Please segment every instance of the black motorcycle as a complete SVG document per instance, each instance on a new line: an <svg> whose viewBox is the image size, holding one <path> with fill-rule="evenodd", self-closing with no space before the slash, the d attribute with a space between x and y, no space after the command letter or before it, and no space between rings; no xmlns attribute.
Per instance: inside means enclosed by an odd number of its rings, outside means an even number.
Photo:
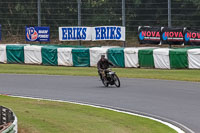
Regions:
<svg viewBox="0 0 200 133"><path fill-rule="evenodd" d="M106 88L107 87L110 85L115 85L116 87L120 87L120 81L118 77L115 72L114 73L111 69L107 69L105 73L106 73L105 78L102 78L102 75L101 77L102 82Z"/></svg>

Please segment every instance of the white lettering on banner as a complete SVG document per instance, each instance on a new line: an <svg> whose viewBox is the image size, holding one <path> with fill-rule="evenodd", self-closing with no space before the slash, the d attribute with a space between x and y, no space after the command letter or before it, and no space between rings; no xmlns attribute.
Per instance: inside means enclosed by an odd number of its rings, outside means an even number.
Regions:
<svg viewBox="0 0 200 133"><path fill-rule="evenodd" d="M40 33L47 34L48 32L48 30L39 30L38 32Z"/></svg>
<svg viewBox="0 0 200 133"><path fill-rule="evenodd" d="M48 38L50 36L48 35L39 35L40 38Z"/></svg>

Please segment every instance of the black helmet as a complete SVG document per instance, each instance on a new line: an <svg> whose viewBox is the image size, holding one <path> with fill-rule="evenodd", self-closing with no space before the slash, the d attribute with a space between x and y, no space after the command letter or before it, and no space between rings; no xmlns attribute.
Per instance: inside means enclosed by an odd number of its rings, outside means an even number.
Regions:
<svg viewBox="0 0 200 133"><path fill-rule="evenodd" d="M105 56L105 55L101 55L101 59L106 57Z"/></svg>

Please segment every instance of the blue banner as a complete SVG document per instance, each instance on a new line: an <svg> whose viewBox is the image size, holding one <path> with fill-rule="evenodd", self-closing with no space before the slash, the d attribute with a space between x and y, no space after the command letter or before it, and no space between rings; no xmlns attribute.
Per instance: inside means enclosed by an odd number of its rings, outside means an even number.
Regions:
<svg viewBox="0 0 200 133"><path fill-rule="evenodd" d="M34 41L45 42L49 42L50 40L50 28L48 27L27 27L25 28L26 32L25 31L26 35L25 35L26 37L26 41Z"/></svg>

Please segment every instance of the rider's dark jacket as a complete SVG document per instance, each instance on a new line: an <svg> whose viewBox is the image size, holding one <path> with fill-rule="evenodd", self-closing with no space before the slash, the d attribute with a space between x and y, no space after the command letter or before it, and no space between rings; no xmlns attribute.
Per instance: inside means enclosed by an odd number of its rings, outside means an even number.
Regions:
<svg viewBox="0 0 200 133"><path fill-rule="evenodd" d="M104 59L104 61L103 61L100 59L97 64L97 68L100 69L108 69L110 64L112 67L113 65L108 59Z"/></svg>

